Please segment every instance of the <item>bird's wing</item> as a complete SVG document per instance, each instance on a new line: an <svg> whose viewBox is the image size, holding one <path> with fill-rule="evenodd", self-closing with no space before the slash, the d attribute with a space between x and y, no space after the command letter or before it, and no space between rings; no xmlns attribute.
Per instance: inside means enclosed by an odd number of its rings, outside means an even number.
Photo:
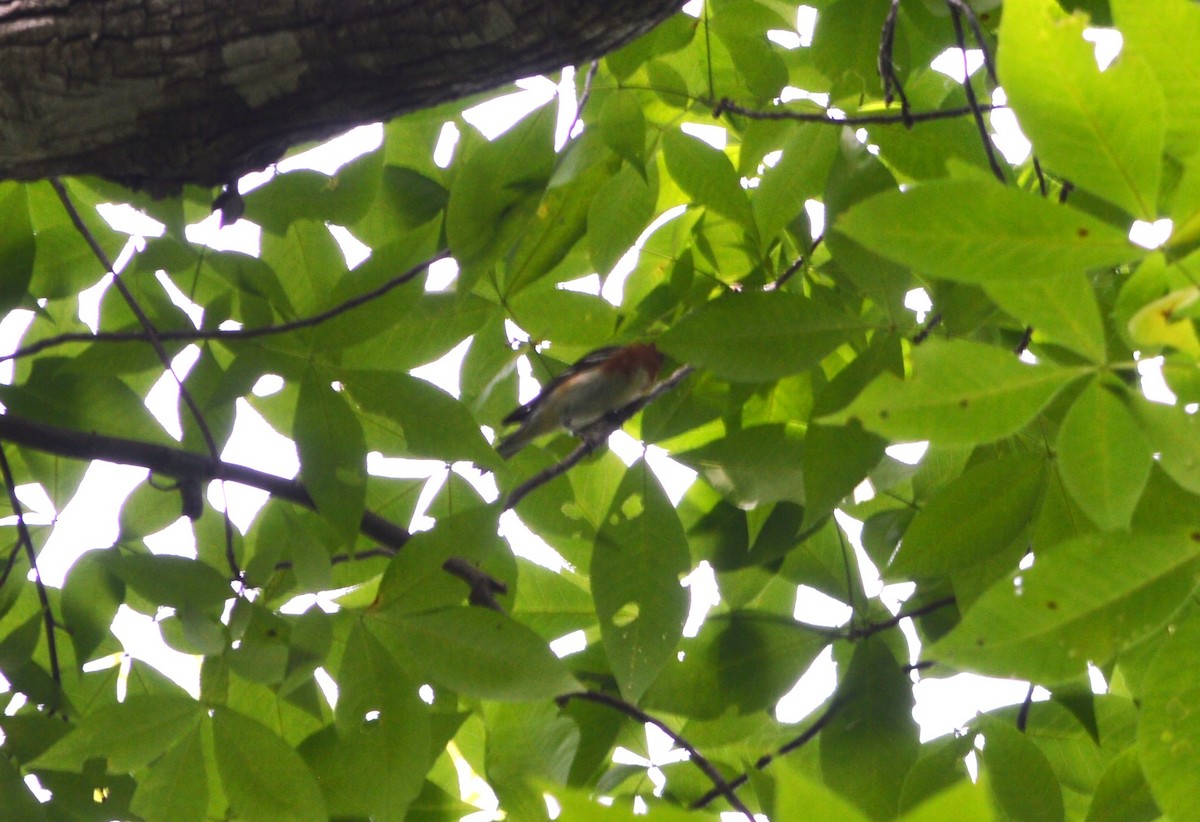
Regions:
<svg viewBox="0 0 1200 822"><path fill-rule="evenodd" d="M519 407L503 419L504 424L512 424L521 422L530 416L546 398L552 394L557 387L577 374L602 366L613 354L620 350L620 346L610 346L597 349L587 354L561 372L544 385L538 395L529 402Z"/></svg>

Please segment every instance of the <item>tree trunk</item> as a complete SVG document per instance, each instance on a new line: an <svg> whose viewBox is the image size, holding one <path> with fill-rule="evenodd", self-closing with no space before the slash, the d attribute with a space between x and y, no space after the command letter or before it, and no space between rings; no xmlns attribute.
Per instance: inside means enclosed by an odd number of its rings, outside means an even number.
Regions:
<svg viewBox="0 0 1200 822"><path fill-rule="evenodd" d="M680 5L674 0L0 0L0 178L35 179L56 175L93 174L161 195L176 191L184 184L218 185L274 161L292 144L331 136L358 124L376 121L597 57L645 32Z"/></svg>

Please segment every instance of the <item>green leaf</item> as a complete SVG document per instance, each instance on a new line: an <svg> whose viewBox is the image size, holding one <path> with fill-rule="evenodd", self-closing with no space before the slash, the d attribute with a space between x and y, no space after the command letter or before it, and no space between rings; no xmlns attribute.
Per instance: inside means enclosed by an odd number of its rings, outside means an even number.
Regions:
<svg viewBox="0 0 1200 822"><path fill-rule="evenodd" d="M0 280L0 311L6 312L14 307L25 297L33 275L36 250L36 244L29 209L25 184L8 182L0 186L0 272L4 273Z"/></svg>
<svg viewBox="0 0 1200 822"><path fill-rule="evenodd" d="M695 640L684 639L680 647L684 659L669 662L644 696L644 707L701 719L715 719L734 706L743 715L770 709L786 694L829 641L828 636L808 631L770 614L748 611L735 611L727 615L710 617Z"/></svg>
<svg viewBox="0 0 1200 822"><path fill-rule="evenodd" d="M629 467L597 535L590 571L592 590L605 650L623 697L635 704L666 665L680 639L689 600L679 581L690 567L688 544L677 514L652 471L642 460Z"/></svg>
<svg viewBox="0 0 1200 822"><path fill-rule="evenodd" d="M407 670L472 698L506 701L521 701L545 699L576 689L578 685L542 639L528 629L503 615L483 608L461 607L399 617L383 612L373 615L370 624L375 633L401 661Z"/></svg>
<svg viewBox="0 0 1200 822"><path fill-rule="evenodd" d="M899 441L929 440L942 443L972 444L989 442L1019 431L1066 385L1080 376L1083 370L1063 368L1046 363L1028 366L1006 349L963 340L929 339L913 351L913 377L905 382L890 373L881 374L846 408L819 421L843 424L852 419L859 419L865 428Z"/></svg>
<svg viewBox="0 0 1200 822"><path fill-rule="evenodd" d="M1181 408L1163 405L1135 398L1134 413L1150 445L1158 456L1157 464L1181 487L1193 493L1200 494L1200 416L1185 413Z"/></svg>
<svg viewBox="0 0 1200 822"><path fill-rule="evenodd" d="M754 222L749 202L733 166L726 155L698 139L676 131L665 131L662 137L662 152L669 174L696 205L707 208L737 223L748 231L754 230Z"/></svg>
<svg viewBox="0 0 1200 822"><path fill-rule="evenodd" d="M300 220L292 223L282 237L268 232L263 235L261 259L282 274L280 281L298 316L307 316L330 306L330 298L339 280L346 271L345 259L332 235L322 221Z"/></svg>
<svg viewBox="0 0 1200 822"><path fill-rule="evenodd" d="M222 613L226 601L234 596L229 580L206 563L180 556L143 554L119 554L115 552L104 552L95 560L103 563L130 588L155 606L162 605L180 609L190 609L216 619Z"/></svg>
<svg viewBox="0 0 1200 822"><path fill-rule="evenodd" d="M742 507L751 508L782 500L804 504L804 440L799 428L780 424L771 424L741 429L696 449L674 455L677 459L700 472L714 488Z"/></svg>
<svg viewBox="0 0 1200 822"><path fill-rule="evenodd" d="M979 284L1006 279L1021 282L1050 274L1080 273L1140 259L1146 252L1134 246L1123 232L1087 214L1027 192L973 179L924 182L906 191L891 190L865 200L839 216L835 228L880 255L936 277Z"/></svg>
<svg viewBox="0 0 1200 822"><path fill-rule="evenodd" d="M47 819L45 809L34 796L24 782L21 774L7 757L0 757L0 813L4 818L29 822L43 822Z"/></svg>
<svg viewBox="0 0 1200 822"><path fill-rule="evenodd" d="M629 91L617 91L609 96L602 107L597 124L602 138L613 151L640 173L644 175L646 135L646 120L636 93Z"/></svg>
<svg viewBox="0 0 1200 822"><path fill-rule="evenodd" d="M618 311L604 297L558 288L537 288L524 290L509 301L510 310L518 323L535 340L546 340L566 346L579 346L591 349L612 341L614 330L619 324Z"/></svg>
<svg viewBox="0 0 1200 822"><path fill-rule="evenodd" d="M1027 736L1008 724L996 718L984 715L977 722L985 737L981 760L989 777L988 784L999 807L1011 819L1030 820L1034 822L1061 822L1064 818L1062 789L1046 757Z"/></svg>
<svg viewBox="0 0 1200 822"><path fill-rule="evenodd" d="M1075 274L1047 275L1040 277L1027 278L1019 281L995 281L984 284L984 288L989 297L1005 311L1033 328L1037 339L1043 339L1065 346L1096 363L1104 363L1106 358L1105 332L1095 292L1086 278Z"/></svg>
<svg viewBox="0 0 1200 822"><path fill-rule="evenodd" d="M956 628L926 651L928 657L943 663L989 675L1030 679L1051 684L1081 675L1088 660L1102 666L1120 650L1162 626L1190 593L1200 545L1193 530L1178 529L1159 533L1129 534L1095 534L1061 542L1043 555L1038 554L1032 568L1013 572L992 585L970 608Z"/></svg>
<svg viewBox="0 0 1200 822"><path fill-rule="evenodd" d="M1145 778L1139 759L1139 749L1135 747L1124 751L1109 762L1096 786L1085 822L1152 822L1162 816Z"/></svg>
<svg viewBox="0 0 1200 822"><path fill-rule="evenodd" d="M1128 527L1149 476L1153 461L1150 447L1137 422L1121 400L1095 379L1087 385L1066 414L1056 440L1057 465L1062 482L1072 498L1095 524L1106 531Z"/></svg>
<svg viewBox="0 0 1200 822"><path fill-rule="evenodd" d="M624 166L606 182L591 201L587 219L587 241L590 258L601 276L608 275L620 259L632 246L651 221L654 213L657 190L657 174L643 179L632 166Z"/></svg>
<svg viewBox="0 0 1200 822"><path fill-rule="evenodd" d="M796 820L819 819L823 822L865 822L872 818L862 812L838 793L795 768L783 767L776 772L775 818Z"/></svg>
<svg viewBox="0 0 1200 822"><path fill-rule="evenodd" d="M1166 126L1165 145L1166 151L1181 160L1194 159L1200 143L1200 74L1192 61L1179 58L1200 41L1200 11L1194 4L1177 0L1109 0L1118 27L1123 37L1122 59L1143 60L1150 68L1162 93ZM1119 105L1122 111L1131 112L1126 99L1121 99ZM1145 124L1131 124L1125 128L1147 128Z"/></svg>
<svg viewBox="0 0 1200 822"><path fill-rule="evenodd" d="M200 728L197 726L149 768L148 772L140 780L130 808L145 819L168 819L180 822L204 822L209 796Z"/></svg>
<svg viewBox="0 0 1200 822"><path fill-rule="evenodd" d="M1194 615L1168 631L1142 682L1140 715L1137 743L1142 769L1155 799L1166 816L1175 819L1190 819L1200 814L1200 750L1194 742L1200 735L1200 685L1194 676L1200 663L1200 621Z"/></svg>
<svg viewBox="0 0 1200 822"><path fill-rule="evenodd" d="M415 614L461 604L467 599L468 590L464 581L446 572L441 566L448 558L458 556L478 565L501 550L501 542L497 534L497 513L494 508L481 506L439 519L434 528L414 534L401 551L390 561L379 585L375 607L391 616Z"/></svg>
<svg viewBox="0 0 1200 822"><path fill-rule="evenodd" d="M406 455L437 459L447 462L467 460L486 466L498 467L498 459L481 434L478 424L464 405L441 389L423 380L401 373L380 371L346 370L338 372L350 396L363 410L395 422L404 441Z"/></svg>
<svg viewBox="0 0 1200 822"><path fill-rule="evenodd" d="M219 706L214 709L212 729L217 769L220 775L223 790L233 811L248 822L286 819L298 822L325 822L328 818L323 798L314 776L294 749L260 723L238 712Z"/></svg>
<svg viewBox="0 0 1200 822"><path fill-rule="evenodd" d="M776 291L733 294L707 303L678 322L659 338L657 345L676 359L710 371L723 379L736 382L766 382L809 369L838 347L866 329L867 323L860 318L842 314L827 305L785 292Z"/></svg>
<svg viewBox="0 0 1200 822"><path fill-rule="evenodd" d="M836 697L842 704L821 733L820 764L825 783L875 819L892 818L897 812L905 777L919 755L918 728L912 714L914 699L910 681L882 639L870 638L857 645Z"/></svg>
<svg viewBox="0 0 1200 822"><path fill-rule="evenodd" d="M461 163L451 186L446 219L446 233L449 244L460 264L469 265L495 257L499 251L506 219L522 213L516 206L533 191L540 191L550 176L554 163L553 142L554 116L552 107L544 106L494 141L479 146Z"/></svg>
<svg viewBox="0 0 1200 822"><path fill-rule="evenodd" d="M1067 15L1054 0L1012 0L1005 5L998 52L998 73L1009 100L1042 163L1079 187L1117 205L1136 217L1153 221L1158 215L1157 202L1164 133L1163 95L1153 72L1138 58L1124 54L1102 73L1095 62L1093 45L1082 38L1089 21L1083 14Z"/></svg>
<svg viewBox="0 0 1200 822"><path fill-rule="evenodd" d="M293 429L301 466L300 478L313 499L317 510L332 526L342 543L351 543L357 534L364 510L366 491L366 445L361 425L345 398L316 373L309 373L301 384Z"/></svg>
<svg viewBox="0 0 1200 822"><path fill-rule="evenodd" d="M751 203L759 236L764 243L770 244L779 232L803 211L805 200L821 196L837 146L837 131L819 124L810 123L800 125L792 131L782 145L782 155L776 165L764 171L760 184L753 190Z"/></svg>
<svg viewBox="0 0 1200 822"><path fill-rule="evenodd" d="M62 594L62 609L66 625L69 629L77 660L81 663L90 660L92 654L110 634L110 627L120 606L124 601L124 586L121 580L112 573L101 551L89 551L81 556L68 571Z"/></svg>
<svg viewBox="0 0 1200 822"><path fill-rule="evenodd" d="M987 560L1010 545L1029 525L1042 493L1046 478L1045 461L1037 455L1016 455L987 461L975 466L949 485L918 512L905 532L900 548L889 569L894 573L904 577L944 576Z"/></svg>
<svg viewBox="0 0 1200 822"><path fill-rule="evenodd" d="M90 757L105 757L112 771L128 773L145 766L196 728L203 713L203 707L190 697L159 696L131 696L121 703L113 704L87 714L74 730L35 760L37 767L65 770L79 770Z"/></svg>
<svg viewBox="0 0 1200 822"><path fill-rule="evenodd" d="M318 771L331 814L336 816L369 815L383 819L401 819L421 790L429 764L432 741L429 711L418 695L418 684L406 676L383 646L357 621L350 634L338 673L339 695L336 713L338 738L334 760Z"/></svg>
<svg viewBox="0 0 1200 822"><path fill-rule="evenodd" d="M951 819L961 822L991 822L997 818L985 785L964 780L957 784L935 795L901 817L902 822L940 822Z"/></svg>
<svg viewBox="0 0 1200 822"><path fill-rule="evenodd" d="M547 274L564 259L586 231L590 207L594 199L619 168L619 161L600 142L585 135L567 146L534 214L530 217L508 256L503 289L505 295L516 294Z"/></svg>

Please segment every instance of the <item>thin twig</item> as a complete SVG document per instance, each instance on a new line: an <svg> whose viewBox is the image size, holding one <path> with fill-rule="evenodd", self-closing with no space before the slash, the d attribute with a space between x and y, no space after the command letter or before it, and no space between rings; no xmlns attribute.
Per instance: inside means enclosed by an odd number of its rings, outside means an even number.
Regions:
<svg viewBox="0 0 1200 822"><path fill-rule="evenodd" d="M566 132L567 139L569 139L576 126L582 119L584 108L590 100L594 80L597 75L599 67L599 61L594 60L590 62L584 81L583 89L577 103L575 115L570 126Z"/></svg>
<svg viewBox="0 0 1200 822"><path fill-rule="evenodd" d="M63 183L57 178L51 178L50 183L63 205L77 231L85 240L98 260L108 273L112 274L112 282L134 315L163 366L176 382L180 396L193 419L211 457L215 460L219 459L220 452L203 413L182 380L174 371L170 356L163 345L157 330L109 259L106 253L84 222ZM232 522L226 504L223 511L226 560L235 577L240 577L241 572L235 553ZM222 483L223 496L225 490Z"/></svg>
<svg viewBox="0 0 1200 822"><path fill-rule="evenodd" d="M61 689L62 681L55 631L56 627L45 585L36 561L36 554L24 515L23 508L16 494L15 480L5 450L0 446L0 469L15 516L18 532L18 544L23 547L34 574L35 585L43 615L52 679Z"/></svg>
<svg viewBox="0 0 1200 822"><path fill-rule="evenodd" d="M198 329L182 331L158 331L157 336L160 341L198 342L212 340L229 341L250 339L286 333L305 328L314 327L362 305L386 295L391 290L412 280L434 262L449 257L449 251L441 251L374 289L317 314L276 325L237 329ZM44 339L0 357L0 363L32 355L57 346L74 342L148 342L147 334L138 332L101 332L96 333L84 332L71 332Z"/></svg>
<svg viewBox="0 0 1200 822"><path fill-rule="evenodd" d="M571 700L589 701L609 707L645 724L651 724L667 734L677 746L687 751L692 762L707 776L714 786L713 790L714 796L723 796L731 806L746 817L749 822L754 822L754 815L735 793L734 788L704 756L684 738L661 721L638 708L618 698L601 692L591 691L580 691L561 695L554 700L562 708Z"/></svg>
<svg viewBox="0 0 1200 822"><path fill-rule="evenodd" d="M652 391L623 407L611 413L563 460L545 469L519 485L510 492L502 510L512 509L529 493L563 474L591 453L626 421L648 404L675 387L695 369L691 366L681 366L666 379L657 384Z"/></svg>
<svg viewBox="0 0 1200 822"><path fill-rule="evenodd" d="M765 770L775 759L801 747L813 739L829 722L844 703L836 694L821 715L806 730L771 754L767 754L759 758L754 764L755 770ZM706 807L722 793L714 788L688 805L690 809L695 810ZM739 787L747 782L749 778L748 774L742 774L729 782L731 790Z"/></svg>
<svg viewBox="0 0 1200 822"><path fill-rule="evenodd" d="M893 91L899 97L901 105L901 115L904 126L911 128L912 122L909 103L902 84L896 72L894 61L894 52L895 30L900 0L891 0L891 4L882 29L878 58L878 70L883 86L885 104L890 105L893 100Z"/></svg>
<svg viewBox="0 0 1200 822"><path fill-rule="evenodd" d="M912 344L918 345L924 342L937 327L941 324L943 317L940 312L935 312L930 315L922 329L912 338Z"/></svg>
<svg viewBox="0 0 1200 822"><path fill-rule="evenodd" d="M802 255L795 260L779 277L763 286L763 290L768 292L778 290L782 287L803 268L806 258Z"/></svg>
<svg viewBox="0 0 1200 822"><path fill-rule="evenodd" d="M1026 729L1029 714L1033 701L1034 685L1030 682L1026 696L1018 712L1016 720L1016 727L1018 731L1024 733Z"/></svg>
<svg viewBox="0 0 1200 822"><path fill-rule="evenodd" d="M957 44L963 56L963 68L964 72L963 87L968 100L968 106L982 140L989 165L993 173L1002 184L1008 182L996 156L996 152L983 118L984 107L979 104L971 80L967 57L967 48L961 20L960 0L946 0L951 13ZM985 44L980 43L981 48L986 51Z"/></svg>
<svg viewBox="0 0 1200 822"><path fill-rule="evenodd" d="M973 108L969 106L934 111L909 113L907 117L902 114L886 114L850 115L842 117L834 117L827 113L800 112L783 109L759 110L743 107L725 98L713 105L714 118L725 112L733 112L749 119L768 120L791 120L845 126L880 124L908 124L954 118L1006 108L1006 106L987 104Z"/></svg>
<svg viewBox="0 0 1200 822"><path fill-rule="evenodd" d="M852 641L863 639L897 626L904 619L920 617L945 607L956 604L955 596L948 596L933 601L910 611L902 611L889 619L878 623L869 623L861 627L853 627L845 634L845 638Z"/></svg>
<svg viewBox="0 0 1200 822"><path fill-rule="evenodd" d="M986 71L992 83L998 85L999 81L993 57L985 39L984 33L977 16L971 6L961 0L947 0L948 5L959 9L965 16L982 54Z"/></svg>

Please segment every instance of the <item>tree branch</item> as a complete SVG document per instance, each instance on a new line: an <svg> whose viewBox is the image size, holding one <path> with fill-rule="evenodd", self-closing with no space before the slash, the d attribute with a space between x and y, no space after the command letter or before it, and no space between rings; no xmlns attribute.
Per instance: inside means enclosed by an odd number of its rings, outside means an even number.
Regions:
<svg viewBox="0 0 1200 822"><path fill-rule="evenodd" d="M113 278L112 282L137 320L163 366L176 382L180 397L194 420L209 453L214 460L219 459L220 452L203 413L182 380L174 371L170 355L166 351L155 327L107 256L104 250L86 225L62 182L56 178L51 178L49 182L59 198L76 230L87 243L98 261ZM241 571L235 553L232 522L226 504L223 511L226 560L235 577L240 577ZM184 511L195 513L195 500L184 491Z"/></svg>
<svg viewBox="0 0 1200 822"><path fill-rule="evenodd" d="M186 342L243 340L281 334L301 329L314 327L349 311L382 297L398 286L406 284L427 269L433 262L450 257L449 250L442 250L379 286L329 309L310 316L275 325L238 329L199 329L183 331L157 331L159 341L179 341ZM149 342L148 334L136 332L71 332L44 339L0 357L0 362L27 357L58 346L74 342Z"/></svg>
<svg viewBox="0 0 1200 822"><path fill-rule="evenodd" d="M7 456L0 446L0 470L12 507L17 519L18 539L18 547L22 547L34 572L36 588L43 616L52 678L56 685L61 688L62 680L55 631L55 622L45 585L37 565L36 555L30 534L24 516L23 508L16 494L16 485ZM5 582L12 565L11 560L3 575ZM14 547L13 557L17 553Z"/></svg>
<svg viewBox="0 0 1200 822"><path fill-rule="evenodd" d="M798 112L784 109L758 110L747 108L734 103L726 97L714 105L713 117L718 117L725 112L731 112L750 119L767 120L791 120L845 126L880 124L902 124L909 125L913 123L955 118L1005 108L1005 106L987 104L973 108L969 106L943 110L902 114L880 114L852 115L839 118L825 113Z"/></svg>
<svg viewBox="0 0 1200 822"><path fill-rule="evenodd" d="M725 780L717 770L694 746L664 723L638 708L618 698L601 692L591 691L581 691L561 695L554 700L562 708L571 700L589 701L609 707L645 724L650 724L658 728L670 737L675 744L686 751L693 762L713 783L713 796L723 796L733 808L744 815L749 822L754 822L754 815L735 793L734 786Z"/></svg>
<svg viewBox="0 0 1200 822"><path fill-rule="evenodd" d="M9 412L0 416L0 439L47 453L85 461L100 460L129 465L136 465L183 482L203 482L213 480L225 480L260 489L275 497L315 510L313 500L300 482L224 461L191 451L136 440L76 431L29 420ZM360 526L361 533L395 551L403 547L411 535L407 530L370 511L365 511Z"/></svg>

